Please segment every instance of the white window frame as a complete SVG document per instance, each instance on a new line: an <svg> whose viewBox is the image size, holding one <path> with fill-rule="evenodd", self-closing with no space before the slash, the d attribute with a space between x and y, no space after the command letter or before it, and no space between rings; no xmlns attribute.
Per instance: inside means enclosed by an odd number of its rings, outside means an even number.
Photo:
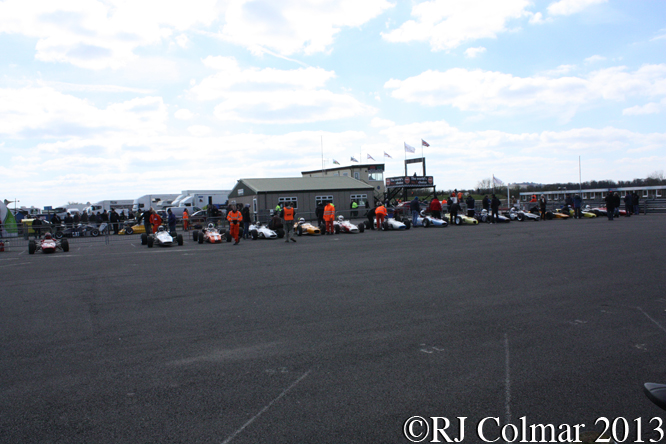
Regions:
<svg viewBox="0 0 666 444"><path fill-rule="evenodd" d="M354 177L356 180L360 180L360 173L358 172L354 172Z"/></svg>
<svg viewBox="0 0 666 444"><path fill-rule="evenodd" d="M298 209L298 198L296 197L278 197L278 203L283 209L287 202L292 202L290 203L294 204L294 209Z"/></svg>
<svg viewBox="0 0 666 444"><path fill-rule="evenodd" d="M257 207L258 205L257 198L253 198L253 213L256 214L257 212Z"/></svg>
<svg viewBox="0 0 666 444"><path fill-rule="evenodd" d="M368 199L367 194L354 194L350 195L350 203L354 201L355 200L360 200L364 202L369 202Z"/></svg>
<svg viewBox="0 0 666 444"><path fill-rule="evenodd" d="M643 195L642 197L644 198L648 198L649 196L648 190L646 189L644 190L643 191Z"/></svg>
<svg viewBox="0 0 666 444"><path fill-rule="evenodd" d="M660 192L661 190L659 189L655 189L655 197L658 198L662 197L661 193Z"/></svg>
<svg viewBox="0 0 666 444"><path fill-rule="evenodd" d="M315 203L316 207L320 202L324 202L328 201L333 202L333 196L331 195L327 195L329 196L315 196Z"/></svg>

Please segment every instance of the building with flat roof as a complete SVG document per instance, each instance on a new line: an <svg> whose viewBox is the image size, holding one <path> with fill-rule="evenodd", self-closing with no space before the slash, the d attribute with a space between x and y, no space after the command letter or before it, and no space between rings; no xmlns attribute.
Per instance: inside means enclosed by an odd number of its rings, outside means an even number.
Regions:
<svg viewBox="0 0 666 444"><path fill-rule="evenodd" d="M229 202L238 204L249 205L256 218L262 222L266 222L277 205L284 206L287 202L291 202L297 211L298 216L311 220L315 218L315 209L319 203L330 201L336 206L336 213L349 218L351 211L351 204L355 201L359 204L358 216L363 217L366 208L374 205L373 186L349 176L339 175L339 176L317 177L271 178L239 179L229 194Z"/></svg>

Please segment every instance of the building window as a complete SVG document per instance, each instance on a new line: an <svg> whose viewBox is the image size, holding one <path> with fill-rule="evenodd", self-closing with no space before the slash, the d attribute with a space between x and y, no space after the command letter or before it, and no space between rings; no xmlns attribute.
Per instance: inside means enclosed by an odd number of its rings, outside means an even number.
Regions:
<svg viewBox="0 0 666 444"><path fill-rule="evenodd" d="M590 196L590 199L595 199L595 193L593 192L591 192L589 196Z"/></svg>
<svg viewBox="0 0 666 444"><path fill-rule="evenodd" d="M350 195L350 203L356 201L360 207L369 206L368 203L367 194L354 194Z"/></svg>
<svg viewBox="0 0 666 444"><path fill-rule="evenodd" d="M648 197L648 190L643 190L643 197L646 198Z"/></svg>
<svg viewBox="0 0 666 444"><path fill-rule="evenodd" d="M356 180L360 180L360 173L358 172L354 172L354 177Z"/></svg>
<svg viewBox="0 0 666 444"><path fill-rule="evenodd" d="M343 174L342 175L346 177L348 176L348 172L343 172Z"/></svg>
<svg viewBox="0 0 666 444"><path fill-rule="evenodd" d="M383 181L383 173L370 173L369 176L369 180L372 181Z"/></svg>
<svg viewBox="0 0 666 444"><path fill-rule="evenodd" d="M327 196L316 196L315 199L315 204L318 206L320 203L333 202L333 196L331 195Z"/></svg>
<svg viewBox="0 0 666 444"><path fill-rule="evenodd" d="M253 198L253 213L257 214L257 198Z"/></svg>
<svg viewBox="0 0 666 444"><path fill-rule="evenodd" d="M291 202L292 203L294 208L297 209L298 207L298 202L297 197L279 197L278 200L278 204L282 207L284 207L287 202Z"/></svg>

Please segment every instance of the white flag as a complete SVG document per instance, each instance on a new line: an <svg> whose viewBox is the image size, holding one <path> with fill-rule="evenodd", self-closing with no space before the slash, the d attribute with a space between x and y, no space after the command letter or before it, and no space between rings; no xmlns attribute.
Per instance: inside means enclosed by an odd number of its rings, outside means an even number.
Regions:
<svg viewBox="0 0 666 444"><path fill-rule="evenodd" d="M384 152L384 157L392 158L393 157L388 154L389 153Z"/></svg>
<svg viewBox="0 0 666 444"><path fill-rule="evenodd" d="M369 154L367 154L367 159L370 159L374 161L375 159Z"/></svg>
<svg viewBox="0 0 666 444"><path fill-rule="evenodd" d="M415 148L411 146L405 142L404 144L405 150L405 152L414 153L416 152Z"/></svg>
<svg viewBox="0 0 666 444"><path fill-rule="evenodd" d="M497 178L493 175L493 183L496 185L501 185L505 184L501 180Z"/></svg>
<svg viewBox="0 0 666 444"><path fill-rule="evenodd" d="M357 162L359 161L352 156L351 159L352 162Z"/></svg>

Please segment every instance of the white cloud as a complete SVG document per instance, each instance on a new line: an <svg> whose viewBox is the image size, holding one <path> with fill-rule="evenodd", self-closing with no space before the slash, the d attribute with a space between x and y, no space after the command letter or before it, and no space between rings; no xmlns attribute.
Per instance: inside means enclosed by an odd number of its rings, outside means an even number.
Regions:
<svg viewBox="0 0 666 444"><path fill-rule="evenodd" d="M209 136L212 132L211 128L207 126L201 125L193 125L187 128L187 129L190 134L196 137L202 137Z"/></svg>
<svg viewBox="0 0 666 444"><path fill-rule="evenodd" d="M651 41L661 40L666 39L666 28L662 29L660 29L658 35L652 38Z"/></svg>
<svg viewBox="0 0 666 444"><path fill-rule="evenodd" d="M646 104L642 106L634 106L623 110L623 115L639 115L656 114L660 113L664 110L666 110L666 99L662 99L661 102L653 102Z"/></svg>
<svg viewBox="0 0 666 444"><path fill-rule="evenodd" d="M334 72L312 67L288 70L248 68L243 70L233 57L207 57L203 64L219 72L204 79L189 90L197 100L223 100L215 108L215 115L218 119L257 123L302 123L345 118L375 113L374 108L363 104L348 94L336 93L323 89L327 82L335 77Z"/></svg>
<svg viewBox="0 0 666 444"><path fill-rule="evenodd" d="M584 61L589 64L595 63L607 60L607 58L599 55L593 55L593 56L586 58Z"/></svg>
<svg viewBox="0 0 666 444"><path fill-rule="evenodd" d="M561 0L550 4L547 9L549 14L554 15L571 15L579 12L592 5L605 3L609 0Z"/></svg>
<svg viewBox="0 0 666 444"><path fill-rule="evenodd" d="M392 90L391 95L396 98L429 106L451 106L464 111L492 112L504 109L520 109L524 110L545 109L560 113L564 110L574 114L578 106L597 100L605 100L622 101L639 96L650 97L666 96L666 64L659 65L646 65L633 72L628 72L626 67L616 67L595 71L583 77L570 76L553 78L541 76L529 77L516 77L507 73L456 68L443 72L429 70L417 76L402 80L392 79L385 83L385 87Z"/></svg>
<svg viewBox="0 0 666 444"><path fill-rule="evenodd" d="M466 57L470 58L474 58L478 56L478 55L486 52L486 48L484 47L476 47L474 48L468 48L465 52Z"/></svg>
<svg viewBox="0 0 666 444"><path fill-rule="evenodd" d="M371 126L376 128L389 127L393 126L396 124L392 121L387 119L383 119L375 117L371 121Z"/></svg>
<svg viewBox="0 0 666 444"><path fill-rule="evenodd" d="M182 120L190 120L195 117L194 113L187 109L180 109L174 113L174 117L177 119Z"/></svg>
<svg viewBox="0 0 666 444"><path fill-rule="evenodd" d="M262 53L266 47L284 55L300 53L310 54L328 51L338 33L344 27L359 27L394 5L385 0L366 0L359 2L355 0L283 0L278 3L273 0L231 1L225 15L226 23L223 28L222 35L225 39L248 48L256 53Z"/></svg>
<svg viewBox="0 0 666 444"><path fill-rule="evenodd" d="M0 89L0 134L20 139L25 138L50 138L85 137L93 133L106 134L113 132L141 131L147 134L156 134L166 128L165 123L168 116L166 107L160 97L143 97L112 104L103 109L96 107L88 101L64 94L48 87L27 87L19 89Z"/></svg>
<svg viewBox="0 0 666 444"><path fill-rule="evenodd" d="M417 4L412 9L412 15L416 19L405 22L398 28L386 33L382 33L383 37L390 42L428 41L433 51L450 50L459 46L464 43L484 38L496 38L498 34L508 31L507 22L511 20L533 15L525 9L531 5L530 0L472 0L462 1L432 0Z"/></svg>
<svg viewBox="0 0 666 444"><path fill-rule="evenodd" d="M175 31L184 31L196 25L208 26L219 16L215 0L201 0L184 3L177 0L143 0L139 2L129 2L122 0L64 0L60 1L40 0L7 0L0 3L0 32L24 35L38 39L36 46L36 58L41 61L69 63L80 67L92 69L118 68L137 58L133 51L138 47L156 44L171 37Z"/></svg>

